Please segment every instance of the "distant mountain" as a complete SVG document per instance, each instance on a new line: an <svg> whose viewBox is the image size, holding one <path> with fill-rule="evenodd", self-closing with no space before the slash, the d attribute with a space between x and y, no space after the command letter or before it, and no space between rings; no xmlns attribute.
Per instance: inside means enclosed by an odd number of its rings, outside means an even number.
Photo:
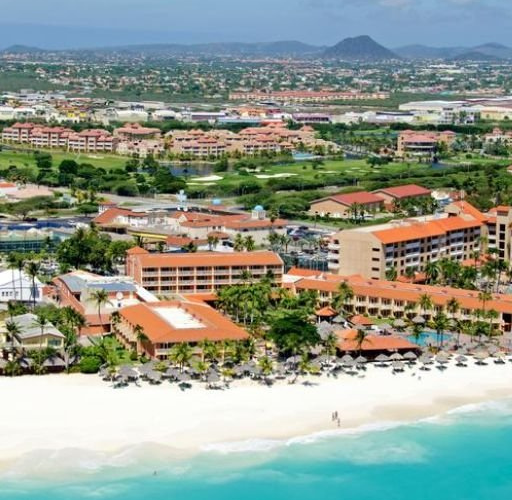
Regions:
<svg viewBox="0 0 512 500"><path fill-rule="evenodd" d="M395 48L394 52L400 56L407 59L445 59L454 57L468 50L467 48L459 47L433 47L417 44L415 45L411 45Z"/></svg>
<svg viewBox="0 0 512 500"><path fill-rule="evenodd" d="M512 48L506 46L501 44L495 43L488 43L473 48L472 50L483 54L501 59L512 59Z"/></svg>
<svg viewBox="0 0 512 500"><path fill-rule="evenodd" d="M336 59L350 61L379 61L395 59L399 59L399 56L375 41L366 35L350 38L346 38L334 46L327 49L322 54L324 58Z"/></svg>
<svg viewBox="0 0 512 500"><path fill-rule="evenodd" d="M476 50L472 50L467 52L460 54L448 60L458 62L468 61L469 62L498 62L504 59L489 54L485 54Z"/></svg>
<svg viewBox="0 0 512 500"><path fill-rule="evenodd" d="M9 47L8 47L3 50L0 51L0 53L13 54L24 54L41 53L45 52L45 50L40 48L27 46L23 45L13 45Z"/></svg>
<svg viewBox="0 0 512 500"><path fill-rule="evenodd" d="M479 59L484 61L483 56L495 57L499 59L512 59L512 49L504 45L495 43L489 43L474 47L432 47L421 45L411 45L397 48L393 51L404 58L411 59L447 59L451 60L463 56L464 60L468 53L474 57L480 54Z"/></svg>
<svg viewBox="0 0 512 500"><path fill-rule="evenodd" d="M325 47L318 47L295 41L278 41L274 42L250 43L226 42L228 43L216 43L194 44L189 45L183 44L162 44L140 45L109 47L89 49L81 49L79 52L83 54L91 53L96 54L110 54L119 53L127 55L138 55L153 57L167 57L187 55L192 56L242 56L265 57L306 56L320 53Z"/></svg>

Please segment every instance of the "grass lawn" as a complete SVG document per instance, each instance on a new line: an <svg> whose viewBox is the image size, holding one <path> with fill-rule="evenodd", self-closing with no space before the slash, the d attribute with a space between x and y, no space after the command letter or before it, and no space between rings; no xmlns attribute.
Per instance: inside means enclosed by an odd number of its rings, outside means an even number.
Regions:
<svg viewBox="0 0 512 500"><path fill-rule="evenodd" d="M101 154L80 154L57 151L49 151L53 158L54 167L58 166L61 161L67 159L72 159L80 163L86 163L91 164L97 167L102 167L108 170L118 168L124 168L127 158L113 155ZM5 169L12 165L19 167L35 167L35 160L32 152L20 152L3 149L0 153L0 169Z"/></svg>
<svg viewBox="0 0 512 500"><path fill-rule="evenodd" d="M397 174L402 172L407 173L413 172L415 168L425 168L424 165L401 163L391 163L384 166L372 167L364 160L329 160L325 161L323 165L313 168L312 164L308 162L301 162L279 165L274 165L263 168L256 172L252 172L248 174L240 174L237 172L227 172L213 174L223 178L221 180L205 182L204 186L210 182L220 186L232 186L248 180L256 180L263 184L272 179L284 178L286 176L292 178L299 178L305 181L311 180L326 179L343 176L349 179L360 180L372 173L380 173L384 174L389 173ZM197 178L190 178L189 182L196 186L202 184Z"/></svg>

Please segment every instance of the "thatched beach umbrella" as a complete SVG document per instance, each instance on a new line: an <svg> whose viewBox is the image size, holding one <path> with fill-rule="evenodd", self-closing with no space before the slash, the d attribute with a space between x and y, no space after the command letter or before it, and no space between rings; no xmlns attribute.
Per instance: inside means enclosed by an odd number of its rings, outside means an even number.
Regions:
<svg viewBox="0 0 512 500"><path fill-rule="evenodd" d="M355 363L359 365L367 364L368 360L366 357L362 356L359 356L355 359Z"/></svg>
<svg viewBox="0 0 512 500"><path fill-rule="evenodd" d="M56 355L48 357L43 363L44 368L65 368L66 364L63 359Z"/></svg>
<svg viewBox="0 0 512 500"><path fill-rule="evenodd" d="M337 315L333 320L334 323L340 324L345 322L345 318L341 315Z"/></svg>
<svg viewBox="0 0 512 500"><path fill-rule="evenodd" d="M220 381L221 380L219 375L215 372L210 372L207 376L206 381L211 384L212 383L216 383Z"/></svg>
<svg viewBox="0 0 512 500"><path fill-rule="evenodd" d="M177 379L180 382L190 382L192 379L189 373L184 372L178 374Z"/></svg>
<svg viewBox="0 0 512 500"><path fill-rule="evenodd" d="M412 320L413 323L416 324L420 325L421 324L425 324L425 318L419 315L417 316L415 316Z"/></svg>
<svg viewBox="0 0 512 500"><path fill-rule="evenodd" d="M393 324L396 328L402 329L406 327L407 326L406 322L402 319L398 319L394 321Z"/></svg>
<svg viewBox="0 0 512 500"><path fill-rule="evenodd" d="M162 379L162 374L159 372L153 370L147 373L147 377L150 382L156 384L160 383Z"/></svg>
<svg viewBox="0 0 512 500"><path fill-rule="evenodd" d="M496 352L494 363L497 364L505 364L506 362L505 356L506 358L506 356L504 352L498 352L497 354Z"/></svg>
<svg viewBox="0 0 512 500"><path fill-rule="evenodd" d="M177 379L177 378L179 374L180 373L178 369L171 367L170 367L163 373L163 377L165 378L172 379Z"/></svg>
<svg viewBox="0 0 512 500"><path fill-rule="evenodd" d="M403 357L400 353L396 352L397 353L392 354L389 359L392 361L400 361L404 358Z"/></svg>
<svg viewBox="0 0 512 500"><path fill-rule="evenodd" d="M392 364L393 371L404 371L405 365L401 361L397 361Z"/></svg>
<svg viewBox="0 0 512 500"><path fill-rule="evenodd" d="M302 359L301 356L295 355L297 356L292 356L286 359L286 364L293 365L297 365L301 360ZM254 364L253 367L255 366Z"/></svg>
<svg viewBox="0 0 512 500"><path fill-rule="evenodd" d="M324 321L317 326L317 331L319 335L322 340L326 340L329 335L334 331L334 327L329 323Z"/></svg>
<svg viewBox="0 0 512 500"><path fill-rule="evenodd" d="M354 361L354 359L351 355L347 354L341 358L341 362L344 364L346 363L350 363Z"/></svg>
<svg viewBox="0 0 512 500"><path fill-rule="evenodd" d="M436 358L436 362L440 364L448 364L450 355L443 351L441 351L437 354Z"/></svg>
<svg viewBox="0 0 512 500"><path fill-rule="evenodd" d="M389 357L384 354L381 354L377 356L375 360L376 361L379 363L386 363L390 361Z"/></svg>
<svg viewBox="0 0 512 500"><path fill-rule="evenodd" d="M487 349L488 353L492 356L496 355L500 350L496 345L490 345Z"/></svg>
<svg viewBox="0 0 512 500"><path fill-rule="evenodd" d="M467 357L463 355L460 355L455 358L456 364L457 366L462 367L466 366L467 358Z"/></svg>
<svg viewBox="0 0 512 500"><path fill-rule="evenodd" d="M476 362L477 365L485 365L485 361L489 356L489 354L487 352L483 351L479 351L474 354L474 358L475 357L477 361Z"/></svg>
<svg viewBox="0 0 512 500"><path fill-rule="evenodd" d="M419 358L418 357L414 352L411 351L407 351L403 356L404 359L408 361L415 361Z"/></svg>

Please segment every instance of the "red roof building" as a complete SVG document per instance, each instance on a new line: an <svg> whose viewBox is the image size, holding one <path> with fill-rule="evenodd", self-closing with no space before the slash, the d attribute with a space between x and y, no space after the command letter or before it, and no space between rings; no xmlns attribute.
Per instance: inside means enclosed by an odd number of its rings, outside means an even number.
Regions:
<svg viewBox="0 0 512 500"><path fill-rule="evenodd" d="M249 336L245 330L236 325L223 315L204 303L196 301L169 301L136 305L120 309L120 322L117 328L117 337L126 347L135 349L139 352L158 359L167 359L171 348L177 343L187 343L193 345L205 340L214 342L247 340ZM141 328L147 338L144 342L137 339L137 327Z"/></svg>

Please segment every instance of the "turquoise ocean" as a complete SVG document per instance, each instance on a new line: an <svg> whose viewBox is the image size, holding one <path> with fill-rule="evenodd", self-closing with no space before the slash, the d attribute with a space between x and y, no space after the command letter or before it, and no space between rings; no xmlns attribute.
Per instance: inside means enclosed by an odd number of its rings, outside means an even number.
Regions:
<svg viewBox="0 0 512 500"><path fill-rule="evenodd" d="M80 457L75 465L68 466L81 452L71 450L57 456L41 451L37 456L42 461L47 456L55 470L49 475L36 480L22 475L19 469L29 467L29 459L15 470L0 475L0 499L61 500L90 499L149 500L177 499L196 500L282 500L335 500L512 500L512 401L497 401L490 403L464 407L442 416L412 423L386 423L369 427L278 442L255 441L221 446L190 458L169 457L150 449L124 450L122 455L95 464L93 454ZM63 477L59 477L59 460L67 462Z"/></svg>

